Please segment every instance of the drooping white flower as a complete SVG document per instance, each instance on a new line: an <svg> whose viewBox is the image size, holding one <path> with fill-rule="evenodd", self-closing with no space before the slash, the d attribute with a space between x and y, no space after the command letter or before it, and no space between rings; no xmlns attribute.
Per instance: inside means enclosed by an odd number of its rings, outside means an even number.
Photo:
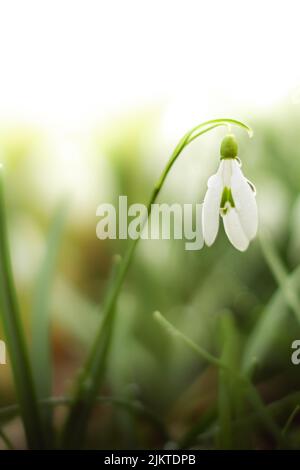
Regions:
<svg viewBox="0 0 300 470"><path fill-rule="evenodd" d="M237 144L234 136L228 135L223 140L221 147L221 161L217 173L210 177L207 184L208 188L204 200L202 214L203 235L205 243L210 247L214 242L218 233L220 216L222 217L225 231L230 241L234 247L241 251L245 251L257 232L258 220L257 208L254 185L245 178L242 172L240 163L237 157Z"/></svg>

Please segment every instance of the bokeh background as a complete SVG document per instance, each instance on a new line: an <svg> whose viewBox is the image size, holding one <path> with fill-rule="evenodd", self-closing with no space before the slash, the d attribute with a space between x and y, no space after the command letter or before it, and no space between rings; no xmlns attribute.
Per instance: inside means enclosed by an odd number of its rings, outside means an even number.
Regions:
<svg viewBox="0 0 300 470"><path fill-rule="evenodd" d="M54 377L53 395L69 393L72 381L91 344L101 317L101 300L105 293L114 256L126 252L127 240L97 240L96 235L96 207L103 202L116 203L119 195L128 195L129 203L146 203L153 186L176 143L187 130L204 120L229 116L246 122L255 130L253 139L237 129L244 172L256 185L260 217L260 236L267 237L289 274L298 267L300 260L300 114L299 5L293 1L278 2L198 1L91 1L20 1L0 2L0 156L5 169L6 198L13 265L22 314L30 347L33 309L40 270L54 216L64 203L68 209L50 294ZM241 433L232 428L219 431L221 407L217 370L201 361L182 344L169 336L153 321L152 312L157 309L184 333L216 355L221 355L225 344L234 344L233 361L238 370L255 355L257 359L253 379L266 404L286 398L299 389L300 367L291 364L291 342L300 338L300 328L293 311L281 295L275 276L267 262L258 237L245 254L235 251L221 231L213 247L194 252L185 251L183 241L141 241L120 297L117 322L103 394L138 400L162 418L167 429L168 437L144 417L133 416L126 410L108 404L98 407L91 423L89 445L98 448L145 448L175 446L179 441L184 446L273 448L273 438L256 422ZM159 197L160 202L194 203L203 201L207 178L217 169L220 143L225 131L218 129L191 144L174 167ZM8 356L8 364L0 367L0 401L3 406L16 401ZM16 419L6 425L18 448L24 446L20 422ZM300 445L296 416L289 430L289 440L295 447ZM229 319L231 334L225 341L221 330L223 317ZM288 407L277 418L282 429L294 407ZM230 408L232 420L242 418L249 411ZM199 424L199 429L189 441L188 432ZM235 390L227 390L228 401L234 401ZM294 293L300 285L299 273L294 286Z"/></svg>

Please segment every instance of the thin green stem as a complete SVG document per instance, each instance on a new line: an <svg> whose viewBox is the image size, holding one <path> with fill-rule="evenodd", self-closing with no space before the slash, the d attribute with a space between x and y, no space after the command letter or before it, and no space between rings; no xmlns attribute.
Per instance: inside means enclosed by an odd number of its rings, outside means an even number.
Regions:
<svg viewBox="0 0 300 470"><path fill-rule="evenodd" d="M190 143L195 140L205 132L212 130L217 127L223 126L223 124L219 123L220 124L215 124L206 128L205 130L200 130L197 132L193 133L189 139L188 138L188 143Z"/></svg>
<svg viewBox="0 0 300 470"><path fill-rule="evenodd" d="M85 365L75 385L75 389L73 398L73 402L63 430L62 441L62 445L67 448L76 448L82 444L86 429L88 420L98 391L104 377L106 366L108 353L113 334L116 312L116 303L127 272L132 260L139 238L131 243L118 269L115 280L107 296L103 309L104 315L100 328ZM175 162L186 146L198 137L206 133L219 126L235 125L247 131L250 137L253 131L246 125L239 121L225 118L207 121L195 127L185 134L175 148L160 177L152 192L148 205L147 217L144 221L145 225L151 213L152 206L155 202L168 175Z"/></svg>
<svg viewBox="0 0 300 470"><path fill-rule="evenodd" d="M12 272L8 241L4 200L3 177L3 171L1 166L0 171L0 314L2 318L5 335L14 377L15 385L28 444L28 447L36 449L43 448L44 443L40 413L38 409L31 368L23 330L20 318L19 310Z"/></svg>
<svg viewBox="0 0 300 470"><path fill-rule="evenodd" d="M167 333L176 338L178 338L188 346L188 348L195 352L200 358L212 365L218 367L227 369L228 368L227 364L223 362L218 358L214 356L193 341L181 332L170 323L166 318L162 316L160 312L156 311L153 315L155 319Z"/></svg>

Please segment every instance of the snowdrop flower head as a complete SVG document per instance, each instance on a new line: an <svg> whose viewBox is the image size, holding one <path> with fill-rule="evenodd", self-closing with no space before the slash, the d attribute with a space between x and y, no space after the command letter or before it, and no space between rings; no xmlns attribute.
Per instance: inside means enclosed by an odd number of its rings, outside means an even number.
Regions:
<svg viewBox="0 0 300 470"><path fill-rule="evenodd" d="M245 251L248 247L250 242L256 235L258 223L258 219L257 208L254 185L246 179L241 169L241 164L238 158L238 147L236 139L234 135L230 134L223 139L220 150L221 160L217 173L210 177L207 184L208 188L204 199L202 215L203 234L206 245L211 246L215 241L219 228L220 218L223 219L224 228L228 238L234 247L241 251Z"/></svg>

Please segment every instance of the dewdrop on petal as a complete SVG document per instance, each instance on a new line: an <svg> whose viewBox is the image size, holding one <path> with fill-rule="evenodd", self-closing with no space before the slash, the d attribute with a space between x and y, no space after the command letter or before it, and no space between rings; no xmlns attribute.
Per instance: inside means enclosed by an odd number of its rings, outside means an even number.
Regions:
<svg viewBox="0 0 300 470"><path fill-rule="evenodd" d="M220 150L221 158L220 164L217 172L209 178L207 185L208 187L204 200L202 214L203 235L206 245L211 246L215 241L219 228L220 215L222 217L225 231L229 240L235 248L241 251L245 251L248 247L250 242L255 236L257 232L258 221L255 186L246 179L241 169L241 164L238 158L238 147L236 139L234 135L230 134L223 139Z"/></svg>

